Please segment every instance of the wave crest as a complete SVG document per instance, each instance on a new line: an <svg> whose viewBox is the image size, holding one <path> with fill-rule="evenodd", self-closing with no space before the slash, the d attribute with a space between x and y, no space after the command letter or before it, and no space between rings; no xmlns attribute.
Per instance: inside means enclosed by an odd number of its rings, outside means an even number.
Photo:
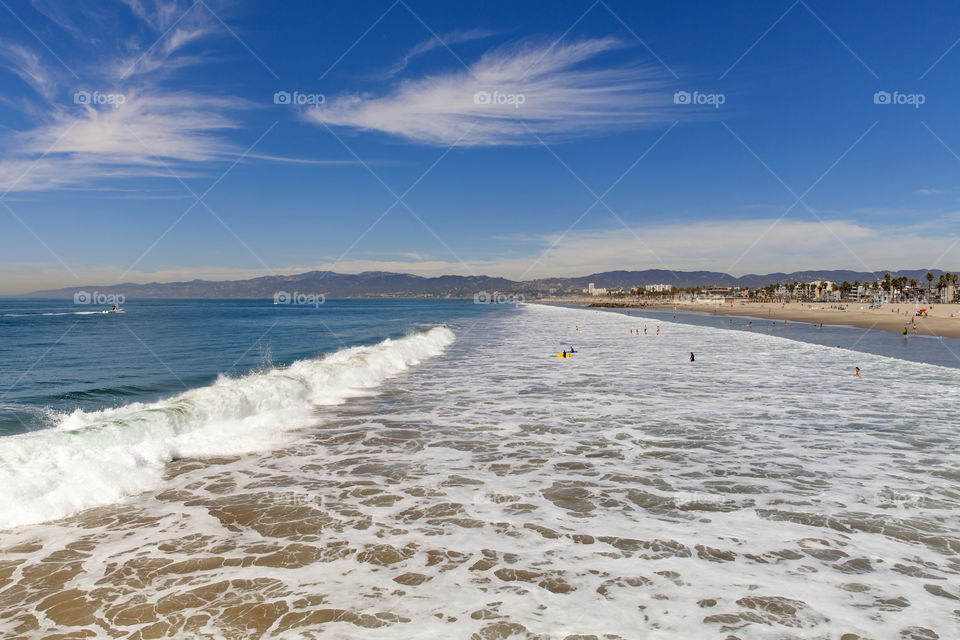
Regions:
<svg viewBox="0 0 960 640"><path fill-rule="evenodd" d="M124 497L160 486L165 465L174 458L240 454L276 447L288 439L286 432L312 424L314 407L340 404L352 397L371 395L382 382L439 354L454 340L453 332L443 326L371 346L346 348L318 358L297 361L288 366L236 377L221 375L212 385L189 390L174 397L151 403L133 403L116 408L57 415L51 428L0 439L0 529L64 517L85 508L112 503Z"/></svg>

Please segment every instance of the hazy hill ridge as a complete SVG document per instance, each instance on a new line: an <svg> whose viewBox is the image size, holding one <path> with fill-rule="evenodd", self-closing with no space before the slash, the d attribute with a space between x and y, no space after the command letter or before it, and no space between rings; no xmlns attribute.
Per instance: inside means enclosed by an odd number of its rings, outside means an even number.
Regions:
<svg viewBox="0 0 960 640"><path fill-rule="evenodd" d="M844 281L871 281L882 277L885 271L872 273L846 270L813 270L788 273L752 274L736 277L726 273L706 271L673 271L653 269L638 271L610 271L579 277L545 278L520 282L498 277L448 275L436 277L424 277L411 274L386 272L366 272L355 274L315 271L285 276L266 276L244 280L222 281L195 280L187 282L80 286L22 294L17 297L71 297L78 291L122 294L128 298L269 298L280 292L323 295L332 298L395 296L400 297L432 296L471 297L480 291L509 291L532 295L551 292L579 291L592 282L597 287L614 289L661 283L683 288L701 286L736 286L753 288L775 283L805 282L817 280ZM890 270L891 277L905 276L926 284L924 277L928 270ZM935 277L945 272L931 269Z"/></svg>

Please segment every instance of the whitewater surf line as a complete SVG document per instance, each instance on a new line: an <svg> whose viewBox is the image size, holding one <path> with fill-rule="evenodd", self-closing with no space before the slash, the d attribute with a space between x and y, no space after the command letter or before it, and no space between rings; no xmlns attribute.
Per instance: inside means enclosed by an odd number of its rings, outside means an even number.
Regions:
<svg viewBox="0 0 960 640"><path fill-rule="evenodd" d="M456 339L452 331L442 326L371 346L350 347L318 358L295 361L291 365L237 377L222 375L212 384L152 403L133 403L115 408L52 415L50 428L0 439L0 529L61 518L90 507L114 503L124 497L160 486L166 463L176 458L242 454L277 447L288 440L287 432L313 424L315 407L340 404L352 397L374 394L379 384L440 353Z"/></svg>

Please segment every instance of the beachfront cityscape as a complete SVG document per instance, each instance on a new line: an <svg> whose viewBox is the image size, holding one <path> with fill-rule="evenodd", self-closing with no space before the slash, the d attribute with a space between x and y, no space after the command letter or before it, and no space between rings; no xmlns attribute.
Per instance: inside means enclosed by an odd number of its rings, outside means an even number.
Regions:
<svg viewBox="0 0 960 640"><path fill-rule="evenodd" d="M928 640L960 638L960 182L959 8L941 3L852 4L815 0L671 3L622 0L431 2L427 0L234 1L216 0L0 0L0 639L354 640Z"/></svg>

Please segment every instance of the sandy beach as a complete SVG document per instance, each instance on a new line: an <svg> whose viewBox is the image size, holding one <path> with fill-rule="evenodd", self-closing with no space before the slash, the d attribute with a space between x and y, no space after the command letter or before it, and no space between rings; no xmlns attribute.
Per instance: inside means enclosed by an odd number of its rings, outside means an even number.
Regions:
<svg viewBox="0 0 960 640"><path fill-rule="evenodd" d="M904 304L888 304L878 309L871 309L868 304L847 304L845 310L835 303L793 303L780 304L748 303L733 303L720 306L696 304L666 305L659 308L706 312L717 315L736 315L799 322L845 325L886 331L901 334L905 327L912 336L915 327L918 334L950 338L960 338L960 304L938 304L933 306ZM917 309L927 309L927 317L919 317L915 315Z"/></svg>
<svg viewBox="0 0 960 640"><path fill-rule="evenodd" d="M960 338L960 304L915 305L909 304L887 304L878 309L869 309L869 303L845 303L845 309L840 309L840 303L775 303L735 302L721 305L711 305L692 303L648 304L643 308L638 304L625 303L625 307L713 314L752 317L793 322L820 323L834 325L844 325L885 331L901 334L906 326L909 334L914 335L914 325L918 334L950 338ZM571 299L562 302L591 304L614 301L581 298ZM927 317L916 317L915 312L919 309L927 309Z"/></svg>

